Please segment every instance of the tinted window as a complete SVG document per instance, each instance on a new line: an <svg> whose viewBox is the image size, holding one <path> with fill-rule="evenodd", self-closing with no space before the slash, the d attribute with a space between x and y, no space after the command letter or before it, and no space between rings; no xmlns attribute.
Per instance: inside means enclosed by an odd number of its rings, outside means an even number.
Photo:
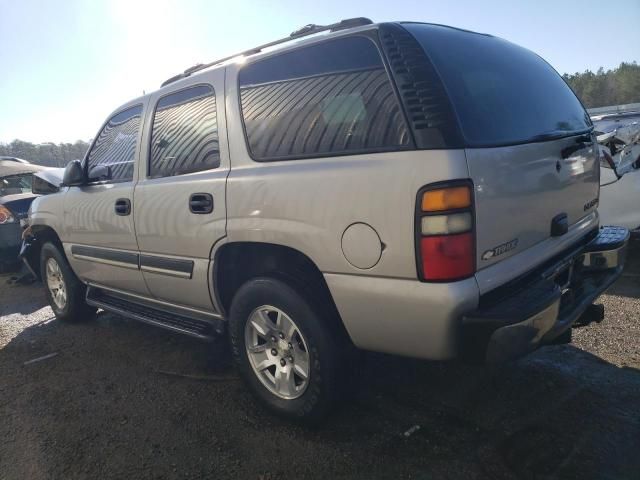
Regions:
<svg viewBox="0 0 640 480"><path fill-rule="evenodd" d="M405 24L406 28L414 35L431 59L444 82L459 119L468 146L488 146L526 142L540 135L551 133L561 135L565 132L585 131L591 125L588 116L576 96L552 67L534 53L504 40L494 37L440 26L416 24Z"/></svg>
<svg viewBox="0 0 640 480"><path fill-rule="evenodd" d="M141 120L142 106L140 105L128 109L113 116L100 133L92 147L88 157L88 171L90 175L92 167L103 165L110 167L110 177L112 181L127 181L132 179L138 135Z"/></svg>
<svg viewBox="0 0 640 480"><path fill-rule="evenodd" d="M177 175L216 168L220 165L219 147L216 116L216 101L213 87L201 85L177 92L160 99L155 111L152 132L149 173L150 177L159 177Z"/></svg>
<svg viewBox="0 0 640 480"><path fill-rule="evenodd" d="M409 134L403 115L375 44L365 37L349 37L302 48L250 64L241 70L239 78L242 112L250 151L254 159L261 160L396 149L410 146Z"/></svg>

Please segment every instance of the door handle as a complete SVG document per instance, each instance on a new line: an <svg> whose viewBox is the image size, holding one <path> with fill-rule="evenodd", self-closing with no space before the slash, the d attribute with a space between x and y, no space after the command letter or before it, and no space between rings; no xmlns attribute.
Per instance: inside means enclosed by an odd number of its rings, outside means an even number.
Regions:
<svg viewBox="0 0 640 480"><path fill-rule="evenodd" d="M130 215L131 211L131 202L130 200L125 198L120 198L122 199L117 199L115 203L115 213L120 216L125 216Z"/></svg>
<svg viewBox="0 0 640 480"><path fill-rule="evenodd" d="M208 193L195 193L190 195L189 202L189 208L191 213L198 214L208 214L212 212L214 208L214 203L213 196Z"/></svg>

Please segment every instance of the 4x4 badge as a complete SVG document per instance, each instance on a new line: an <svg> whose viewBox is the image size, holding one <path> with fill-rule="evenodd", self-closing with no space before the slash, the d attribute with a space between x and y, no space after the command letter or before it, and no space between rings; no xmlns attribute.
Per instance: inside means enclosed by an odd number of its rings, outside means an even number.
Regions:
<svg viewBox="0 0 640 480"><path fill-rule="evenodd" d="M488 260L495 257L503 254L507 252L516 248L518 244L518 240L516 237L515 239L500 245L490 250L485 251L481 256L482 260Z"/></svg>

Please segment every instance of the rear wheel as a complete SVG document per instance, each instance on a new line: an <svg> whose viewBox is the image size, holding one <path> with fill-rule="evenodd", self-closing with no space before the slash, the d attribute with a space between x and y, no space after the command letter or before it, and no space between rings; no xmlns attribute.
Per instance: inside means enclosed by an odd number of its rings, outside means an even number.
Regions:
<svg viewBox="0 0 640 480"><path fill-rule="evenodd" d="M89 320L95 317L96 309L87 305L85 301L86 288L72 271L65 258L56 245L49 242L43 245L41 252L41 275L49 303L55 315L59 320L69 322L80 322Z"/></svg>
<svg viewBox="0 0 640 480"><path fill-rule="evenodd" d="M345 360L346 349L345 344L326 317L326 313L296 289L281 280L264 277L250 280L241 287L234 297L229 316L229 332L233 358L242 376L255 395L271 410L288 418L314 422L323 417L340 397L349 374L350 365Z"/></svg>

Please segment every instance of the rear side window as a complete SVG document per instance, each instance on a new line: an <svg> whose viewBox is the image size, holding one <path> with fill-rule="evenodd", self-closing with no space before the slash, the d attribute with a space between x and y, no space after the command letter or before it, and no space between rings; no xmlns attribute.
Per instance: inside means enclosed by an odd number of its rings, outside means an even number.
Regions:
<svg viewBox="0 0 640 480"><path fill-rule="evenodd" d="M547 136L560 136L587 130L591 125L588 115L575 95L556 71L547 63L533 52L496 37L464 31L442 26L418 24L404 24L405 28L414 35L432 61L444 83L455 109L467 145L480 147L523 143Z"/></svg>
<svg viewBox="0 0 640 480"><path fill-rule="evenodd" d="M109 167L109 180L115 182L132 180L133 176L135 154L140 126L142 110L142 104L130 108L115 115L109 120L96 139L87 157L87 166L90 174L92 168L101 165Z"/></svg>
<svg viewBox="0 0 640 480"><path fill-rule="evenodd" d="M248 65L240 71L239 79L242 113L249 149L253 158L259 161L381 151L410 147L410 140L408 130L399 104L375 44L365 37L349 37L325 42L267 58Z"/></svg>
<svg viewBox="0 0 640 480"><path fill-rule="evenodd" d="M151 148L149 170L149 177L164 177L196 172L217 168L220 164L219 146L216 111L216 100L213 88L208 85L200 85L167 95L159 100L154 115L151 139Z"/></svg>

